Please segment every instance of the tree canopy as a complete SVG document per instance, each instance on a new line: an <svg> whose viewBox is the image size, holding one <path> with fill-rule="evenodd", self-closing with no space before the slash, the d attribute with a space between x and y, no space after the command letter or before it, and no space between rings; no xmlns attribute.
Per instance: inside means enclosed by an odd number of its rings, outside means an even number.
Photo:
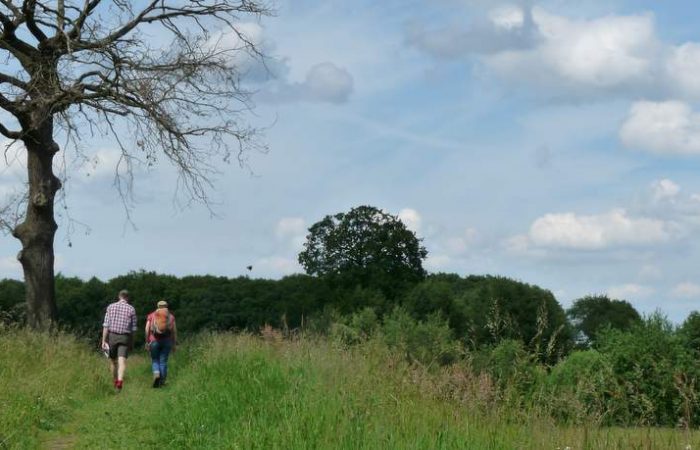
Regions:
<svg viewBox="0 0 700 450"><path fill-rule="evenodd" d="M622 330L628 329L633 325L642 319L634 307L628 301L611 299L606 296L587 296L577 300L573 303L572 307L568 309L567 314L573 325L575 331L584 344L589 344L595 341L601 331L607 328Z"/></svg>
<svg viewBox="0 0 700 450"><path fill-rule="evenodd" d="M372 206L358 206L348 212L329 215L311 226L303 250L299 255L298 260L308 274L323 277L342 284L379 288L386 296L393 297L398 290L425 277L426 273L421 263L427 256L427 250L421 245L421 241L399 218Z"/></svg>

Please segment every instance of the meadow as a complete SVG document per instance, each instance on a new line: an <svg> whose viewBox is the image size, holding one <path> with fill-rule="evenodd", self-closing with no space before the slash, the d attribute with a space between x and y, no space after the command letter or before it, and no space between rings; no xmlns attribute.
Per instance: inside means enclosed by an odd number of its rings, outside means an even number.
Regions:
<svg viewBox="0 0 700 450"><path fill-rule="evenodd" d="M348 347L328 338L310 337L283 338L280 333L268 328L260 335L226 333L202 333L184 343L173 357L170 384L162 389L151 389L148 363L143 352L136 351L130 362L124 389L119 395L112 391L105 359L88 342L67 334L36 334L13 327L0 328L0 448L130 448L295 449L435 449L679 449L700 448L700 434L683 429L627 427L603 427L593 422L568 425L553 422L542 407L510 404L487 376L476 375L463 364L430 367L408 362L405 356L376 338Z"/></svg>

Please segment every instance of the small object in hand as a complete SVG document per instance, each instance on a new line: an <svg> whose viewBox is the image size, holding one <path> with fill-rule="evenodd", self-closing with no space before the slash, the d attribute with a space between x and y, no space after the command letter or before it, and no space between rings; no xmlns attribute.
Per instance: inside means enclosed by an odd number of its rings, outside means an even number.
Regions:
<svg viewBox="0 0 700 450"><path fill-rule="evenodd" d="M108 343L103 343L101 349L104 356L108 358L109 356L109 352L110 348Z"/></svg>

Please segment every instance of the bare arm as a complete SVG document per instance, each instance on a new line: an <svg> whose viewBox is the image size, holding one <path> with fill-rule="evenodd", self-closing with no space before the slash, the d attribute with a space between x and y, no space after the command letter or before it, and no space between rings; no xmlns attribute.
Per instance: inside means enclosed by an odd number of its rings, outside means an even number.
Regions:
<svg viewBox="0 0 700 450"><path fill-rule="evenodd" d="M109 329L109 307L108 307L103 321L102 338L102 346L104 347L107 342L107 340Z"/></svg>
<svg viewBox="0 0 700 450"><path fill-rule="evenodd" d="M134 341L135 337L135 334L137 330L137 317L135 313L135 311L132 315L132 323L131 332L129 335L128 343L128 347L130 351L133 350Z"/></svg>
<svg viewBox="0 0 700 450"><path fill-rule="evenodd" d="M144 335L146 339L148 338L150 329L151 323L150 319L147 319L146 324L145 323Z"/></svg>

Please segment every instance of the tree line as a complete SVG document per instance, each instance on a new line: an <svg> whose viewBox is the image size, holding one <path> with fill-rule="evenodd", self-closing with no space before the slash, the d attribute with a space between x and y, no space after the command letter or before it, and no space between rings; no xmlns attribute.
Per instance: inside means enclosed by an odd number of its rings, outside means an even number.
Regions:
<svg viewBox="0 0 700 450"><path fill-rule="evenodd" d="M88 280L60 275L56 277L56 292L61 326L81 334L98 335L106 305L115 300L117 291L126 288L131 292L133 304L141 317L153 310L158 299L166 299L178 318L179 329L192 334L204 330L258 330L265 325L292 330L310 329L326 332L333 323L369 308L380 320L399 307L417 321L424 321L434 316L440 317L468 348L477 348L494 344L504 339L520 340L529 349L550 345L549 359L557 359L574 349L591 347L601 333L609 329L626 330L642 321L640 314L627 301L610 299L604 296L591 296L578 299L566 312L550 291L537 286L504 277L448 274L430 274L395 297L389 297L380 289L370 287L337 285L321 278L303 274L291 275L278 280L243 277L190 276L180 277L144 271L137 271L105 281L93 277ZM15 279L0 280L0 315L7 321L22 323L25 318L24 283ZM700 329L700 319L692 313L684 326ZM692 341L700 345L700 332Z"/></svg>

